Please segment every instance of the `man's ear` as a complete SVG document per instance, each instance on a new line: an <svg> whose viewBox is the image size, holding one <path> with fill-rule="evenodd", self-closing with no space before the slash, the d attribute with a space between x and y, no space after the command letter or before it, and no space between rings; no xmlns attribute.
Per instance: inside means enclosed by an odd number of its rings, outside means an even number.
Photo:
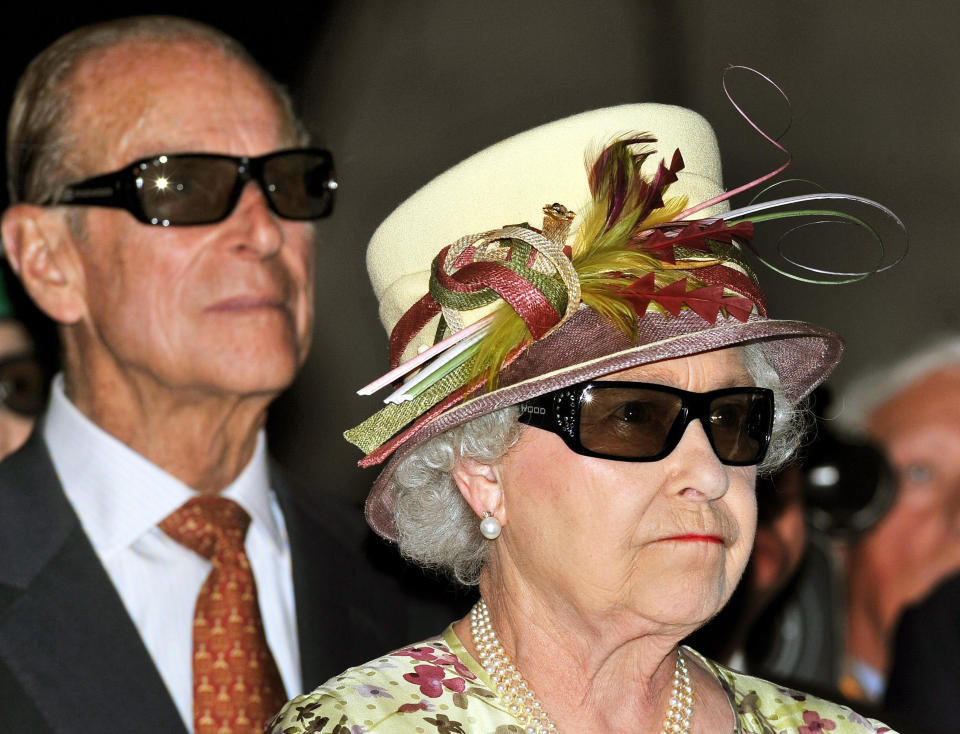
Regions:
<svg viewBox="0 0 960 734"><path fill-rule="evenodd" d="M488 512L499 520L502 526L507 524L506 507L500 477L495 467L470 458L458 457L452 473L462 495L478 517L482 517L484 512Z"/></svg>
<svg viewBox="0 0 960 734"><path fill-rule="evenodd" d="M74 324L83 317L86 305L80 288L81 274L72 237L63 215L46 208L28 204L17 204L4 211L1 228L4 252L13 269L19 276L27 292L40 309L60 324Z"/></svg>

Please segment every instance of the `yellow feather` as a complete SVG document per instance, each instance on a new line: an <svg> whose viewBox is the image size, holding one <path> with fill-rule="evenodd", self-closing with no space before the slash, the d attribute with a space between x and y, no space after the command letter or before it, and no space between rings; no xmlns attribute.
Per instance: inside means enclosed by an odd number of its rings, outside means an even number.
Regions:
<svg viewBox="0 0 960 734"><path fill-rule="evenodd" d="M636 315L631 305L623 298L608 290L597 290L582 293L583 302L612 323L635 342L636 336Z"/></svg>
<svg viewBox="0 0 960 734"><path fill-rule="evenodd" d="M637 315L631 302L618 294L639 278L651 272L656 274L657 287L661 287L689 274L669 272L685 266L673 265L641 251L633 241L637 235L651 228L674 220L687 206L687 197L673 197L665 199L663 207L653 210L639 223L640 207L622 211L614 225L607 229L607 217L610 209L611 185L609 181L602 181L596 196L581 214L580 223L572 245L572 260L580 281L582 302L613 323L632 339L636 338ZM502 304L487 334L480 343L471 363L474 379L486 374L489 389L494 389L502 365L511 352L532 340L530 332L523 320L507 304ZM634 200L642 179L639 168L629 149L624 147L620 154L620 164L627 175L628 184L626 200ZM663 311L655 302L651 308Z"/></svg>
<svg viewBox="0 0 960 734"><path fill-rule="evenodd" d="M511 352L523 343L531 340L530 331L523 319L509 306L503 304L499 308L489 331L481 341L477 352L473 359L474 371L474 379L486 374L489 390L495 389L498 376L504 361Z"/></svg>
<svg viewBox="0 0 960 734"><path fill-rule="evenodd" d="M678 197L671 197L664 200L664 207L658 209L654 209L640 225L638 229L643 230L651 227L670 222L675 220L676 216L683 212L687 207L688 199L685 195Z"/></svg>

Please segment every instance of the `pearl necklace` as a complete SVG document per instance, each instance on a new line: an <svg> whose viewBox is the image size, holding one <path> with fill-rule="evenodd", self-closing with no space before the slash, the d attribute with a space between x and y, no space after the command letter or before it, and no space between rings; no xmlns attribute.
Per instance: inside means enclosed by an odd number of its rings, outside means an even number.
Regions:
<svg viewBox="0 0 960 734"><path fill-rule="evenodd" d="M520 723L527 734L557 734L558 730L527 683L502 646L490 622L488 608L482 597L471 611L471 629L474 645L478 652L481 664L490 676L497 694L506 705L509 711ZM678 649L668 709L662 727L662 734L690 734L693 709L692 686L683 652Z"/></svg>
<svg viewBox="0 0 960 734"><path fill-rule="evenodd" d="M693 702L692 685L682 650L678 648L669 705L661 730L661 734L690 734L693 714Z"/></svg>

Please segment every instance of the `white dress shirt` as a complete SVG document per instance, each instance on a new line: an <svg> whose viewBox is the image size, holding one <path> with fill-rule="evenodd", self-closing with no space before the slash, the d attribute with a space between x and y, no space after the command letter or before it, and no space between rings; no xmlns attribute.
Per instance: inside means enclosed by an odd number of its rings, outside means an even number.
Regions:
<svg viewBox="0 0 960 734"><path fill-rule="evenodd" d="M189 731L193 731L192 628L196 598L211 568L210 562L173 540L157 527L160 521L195 495L194 491L91 422L65 397L61 375L54 380L44 426L44 435L56 472L85 532L118 591ZM244 545L254 573L266 636L289 697L302 691L289 540L276 496L270 488L264 434L261 430L252 459L235 480L221 494L239 503L252 517Z"/></svg>

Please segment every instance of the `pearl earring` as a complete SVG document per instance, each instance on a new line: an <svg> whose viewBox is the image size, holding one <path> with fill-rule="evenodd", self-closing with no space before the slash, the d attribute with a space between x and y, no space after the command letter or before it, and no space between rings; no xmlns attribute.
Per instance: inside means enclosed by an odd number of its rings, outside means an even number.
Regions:
<svg viewBox="0 0 960 734"><path fill-rule="evenodd" d="M483 536L490 540L494 540L498 538L501 532L502 527L499 521L496 517L492 516L490 512L484 510L483 518L480 522L480 531Z"/></svg>

